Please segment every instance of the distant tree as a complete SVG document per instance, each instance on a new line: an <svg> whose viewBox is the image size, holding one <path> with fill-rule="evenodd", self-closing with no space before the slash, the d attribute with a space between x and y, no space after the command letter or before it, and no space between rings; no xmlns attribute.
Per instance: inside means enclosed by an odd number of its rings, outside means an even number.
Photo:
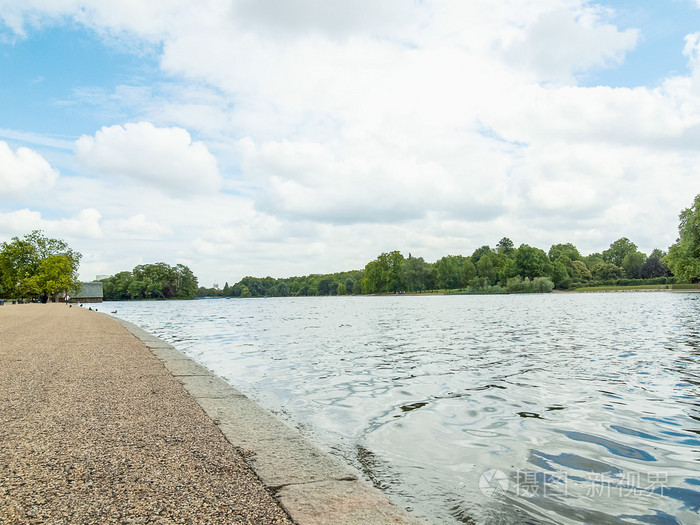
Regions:
<svg viewBox="0 0 700 525"><path fill-rule="evenodd" d="M568 289L571 283L571 279L564 260L568 261L568 257L562 256L552 263L552 268L551 275L554 286L559 289Z"/></svg>
<svg viewBox="0 0 700 525"><path fill-rule="evenodd" d="M40 230L36 230L21 238L13 237L10 242L0 243L0 285L6 294L19 297L29 297L44 292L55 297L60 293L79 287L78 270L81 254L71 249L66 242L60 239L48 238Z"/></svg>
<svg viewBox="0 0 700 525"><path fill-rule="evenodd" d="M601 281L614 281L620 279L624 276L624 269L610 262L599 262L593 269L591 273L594 279Z"/></svg>
<svg viewBox="0 0 700 525"><path fill-rule="evenodd" d="M374 293L381 293L386 291L388 270L386 261L378 259L371 261L365 266L364 277L362 283L363 293L373 294Z"/></svg>
<svg viewBox="0 0 700 525"><path fill-rule="evenodd" d="M583 261L572 261L571 266L571 274L572 281L580 283L591 279L592 275L590 271L586 265Z"/></svg>
<svg viewBox="0 0 700 525"><path fill-rule="evenodd" d="M642 266L640 270L640 277L644 279L663 277L669 276L671 273L665 261L666 254L661 249L654 249Z"/></svg>
<svg viewBox="0 0 700 525"><path fill-rule="evenodd" d="M540 249L532 247L526 244L522 244L517 250L515 258L515 270L517 274L523 277L529 277L531 280L537 277L549 276L552 270L551 263L546 253Z"/></svg>
<svg viewBox="0 0 700 525"><path fill-rule="evenodd" d="M486 245L476 249L471 256L471 260L474 265L476 266L480 258L484 255L491 253L492 251L490 247Z"/></svg>
<svg viewBox="0 0 700 525"><path fill-rule="evenodd" d="M515 247L513 241L507 237L503 237L496 245L496 252L500 254L506 255L508 257L513 257L515 253Z"/></svg>
<svg viewBox="0 0 700 525"><path fill-rule="evenodd" d="M636 251L638 252L629 253L623 258L622 267L624 269L626 277L632 279L636 279L640 278L640 272L647 258L646 254Z"/></svg>
<svg viewBox="0 0 700 525"><path fill-rule="evenodd" d="M104 300L153 299L192 299L198 296L220 296L222 293L216 285L211 289L199 288L197 279L189 268L181 264L172 267L165 263L160 263L138 265L130 272L120 272L113 276L102 280Z"/></svg>
<svg viewBox="0 0 700 525"><path fill-rule="evenodd" d="M603 257L601 253L592 253L584 258L584 262L588 270L592 272L595 267L600 263L605 262Z"/></svg>
<svg viewBox="0 0 700 525"><path fill-rule="evenodd" d="M434 270L432 265L424 261L423 257L414 257L410 256L402 263L400 279L405 286L407 291L412 292L420 292L428 289L431 279L431 275Z"/></svg>
<svg viewBox="0 0 700 525"><path fill-rule="evenodd" d="M465 257L458 255L448 255L443 257L435 262L435 267L437 274L437 283L439 288L444 289L456 289L462 287L464 282L464 267L467 261Z"/></svg>
<svg viewBox="0 0 700 525"><path fill-rule="evenodd" d="M318 289L319 295L330 295L332 291L334 292L337 290L337 286L333 289L333 281L328 278L324 278L319 282Z"/></svg>
<svg viewBox="0 0 700 525"><path fill-rule="evenodd" d="M611 263L622 268L625 256L637 252L637 246L627 238L623 237L614 242L610 245L609 249L602 252L603 261Z"/></svg>
<svg viewBox="0 0 700 525"><path fill-rule="evenodd" d="M571 261L582 260L582 256L578 250L574 245L570 243L560 244L552 245L548 253L548 256L551 261L554 261L558 259L562 256L566 256Z"/></svg>
<svg viewBox="0 0 700 525"><path fill-rule="evenodd" d="M476 273L479 278L488 280L491 285L499 281L499 275L497 263L497 254L490 250L486 253L483 253L475 264Z"/></svg>
<svg viewBox="0 0 700 525"><path fill-rule="evenodd" d="M700 194L695 197L693 205L689 208L682 211L679 216L679 237L676 243L670 247L667 259L669 267L673 273L679 280L691 282L696 282L700 281Z"/></svg>
<svg viewBox="0 0 700 525"><path fill-rule="evenodd" d="M353 294L355 289L355 283L353 279L348 277L345 281L345 287L347 294Z"/></svg>

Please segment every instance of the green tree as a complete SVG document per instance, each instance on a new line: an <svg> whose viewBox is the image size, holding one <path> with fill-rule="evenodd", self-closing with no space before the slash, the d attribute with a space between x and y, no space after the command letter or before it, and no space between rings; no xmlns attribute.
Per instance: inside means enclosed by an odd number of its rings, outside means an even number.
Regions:
<svg viewBox="0 0 700 525"><path fill-rule="evenodd" d="M367 264L365 268L365 278L363 281L363 292L370 293L397 292L402 288L401 275L401 267L405 259L399 251L392 251L392 252L380 254L376 260Z"/></svg>
<svg viewBox="0 0 700 525"><path fill-rule="evenodd" d="M487 244L476 249L471 256L472 263L476 266L478 262L481 257L492 252L491 248Z"/></svg>
<svg viewBox="0 0 700 525"><path fill-rule="evenodd" d="M540 249L532 247L526 244L522 244L517 250L515 258L515 270L517 274L523 277L529 277L531 280L537 277L549 276L552 270L551 263L546 253Z"/></svg>
<svg viewBox="0 0 700 525"><path fill-rule="evenodd" d="M584 282L590 280L592 276L591 272L583 261L572 261L571 266L570 275L573 282L578 283Z"/></svg>
<svg viewBox="0 0 700 525"><path fill-rule="evenodd" d="M514 257L515 253L515 249L513 241L507 237L503 237L496 245L496 252L504 255L510 258Z"/></svg>
<svg viewBox="0 0 700 525"><path fill-rule="evenodd" d="M490 250L488 253L483 253L475 264L476 271L479 278L488 280L492 284L496 283L499 279L499 275L497 263L498 259L496 253Z"/></svg>
<svg viewBox="0 0 700 525"><path fill-rule="evenodd" d="M618 266L611 262L600 262L592 270L592 275L596 280L603 281L614 281L620 279L624 276L624 270L622 267Z"/></svg>
<svg viewBox="0 0 700 525"><path fill-rule="evenodd" d="M560 244L552 245L548 253L549 259L554 262L562 256L566 256L571 261L582 260L582 256L578 250L574 245L570 243Z"/></svg>
<svg viewBox="0 0 700 525"><path fill-rule="evenodd" d="M670 276L670 271L666 263L666 255L661 249L654 249L642 266L640 270L640 277L644 279L656 278Z"/></svg>
<svg viewBox="0 0 700 525"><path fill-rule="evenodd" d="M584 258L584 262L589 271L592 272L595 267L600 263L605 262L601 253L596 252L589 255Z"/></svg>
<svg viewBox="0 0 700 525"><path fill-rule="evenodd" d="M632 253L628 253L624 258L622 264L626 277L632 279L636 279L640 278L641 269L647 258L646 254L639 252Z"/></svg>
<svg viewBox="0 0 700 525"><path fill-rule="evenodd" d="M464 256L458 255L448 255L443 257L435 262L435 267L437 274L437 284L440 289L457 289L467 284L464 280L465 274L465 265L467 260Z"/></svg>
<svg viewBox="0 0 700 525"><path fill-rule="evenodd" d="M36 230L21 238L13 237L10 242L4 242L0 244L0 285L6 294L21 297L28 297L44 292L55 297L61 292L79 287L78 270L81 254L71 249L64 240L45 237L42 231Z"/></svg>
<svg viewBox="0 0 700 525"><path fill-rule="evenodd" d="M401 282L406 286L406 291L413 292L421 292L427 289L432 280L433 266L425 261L422 257L412 257L409 253L409 257L405 259L401 267Z"/></svg>
<svg viewBox="0 0 700 525"><path fill-rule="evenodd" d="M679 216L679 237L676 243L670 247L667 258L669 267L675 276L681 281L696 282L700 281L700 194L695 197L693 205L689 208L682 211Z"/></svg>
<svg viewBox="0 0 700 525"><path fill-rule="evenodd" d="M619 267L622 267L625 256L637 252L637 246L627 238L623 237L615 241L610 245L609 249L602 252L603 261L611 263Z"/></svg>
<svg viewBox="0 0 700 525"><path fill-rule="evenodd" d="M564 261L568 261L568 257L562 256L552 263L551 277L554 284L558 289L568 289L571 283L571 278L567 269L567 266Z"/></svg>

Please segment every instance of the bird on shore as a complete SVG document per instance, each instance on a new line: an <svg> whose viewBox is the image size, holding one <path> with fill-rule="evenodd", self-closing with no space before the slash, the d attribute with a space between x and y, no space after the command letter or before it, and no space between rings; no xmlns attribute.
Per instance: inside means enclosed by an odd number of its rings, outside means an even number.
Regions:
<svg viewBox="0 0 700 525"><path fill-rule="evenodd" d="M117 310L115 310L110 313L115 314L117 313Z"/></svg>

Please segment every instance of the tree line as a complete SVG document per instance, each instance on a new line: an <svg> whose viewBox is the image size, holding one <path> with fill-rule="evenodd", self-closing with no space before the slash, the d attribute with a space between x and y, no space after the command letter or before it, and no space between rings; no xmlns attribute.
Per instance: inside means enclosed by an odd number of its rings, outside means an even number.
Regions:
<svg viewBox="0 0 700 525"><path fill-rule="evenodd" d="M232 286L199 288L197 296L244 297L328 295L400 293L418 293L441 290L452 291L459 290L469 293L495 293L548 292L555 288L563 290L580 287L606 285L644 285L700 282L700 195L696 195L692 206L681 212L677 242L666 252L657 248L648 255L640 251L635 243L624 237L612 242L607 250L585 256L571 243L552 245L548 251L524 244L516 248L512 240L504 236L493 248L487 245L478 248L470 255L447 255L432 263L409 253L406 258L399 250L383 253L360 270L330 274L275 279L271 277L259 278L248 276Z"/></svg>
<svg viewBox="0 0 700 525"><path fill-rule="evenodd" d="M191 270L186 266L178 264L174 267L162 262L138 265L131 271L123 271L102 280L104 299L117 301L122 300L164 299L194 299L197 295L198 281Z"/></svg>
<svg viewBox="0 0 700 525"><path fill-rule="evenodd" d="M161 262L136 266L131 272L125 271L102 280L105 300L193 298L197 296L244 297L331 295L394 293L418 293L437 290L459 290L476 293L547 292L555 288L563 290L582 286L647 284L700 283L700 195L696 195L692 206L682 211L679 217L679 237L667 252L655 248L649 255L638 250L637 245L625 237L616 240L604 251L583 256L572 243L552 245L548 251L524 244L516 248L512 240L504 236L493 248L487 245L478 248L470 255L447 255L432 263L409 253L406 257L398 251L382 253L361 270L278 279L246 277L232 286L199 288L197 279L189 268L180 264L173 267ZM79 288L78 271L81 254L71 249L65 241L46 237L40 230L0 243L0 297L34 298L41 294L57 297L59 293Z"/></svg>
<svg viewBox="0 0 700 525"><path fill-rule="evenodd" d="M471 255L447 255L432 263L410 254L406 257L399 251L383 253L359 271L278 279L247 277L230 287L228 283L222 288L199 288L198 296L243 297L329 295L399 293L420 293L440 290L482 293L548 292L555 288L564 290L578 287L605 284L663 284L675 282L667 263L667 254L658 249L647 255L639 251L636 245L627 238L618 239L604 252L583 256L572 243L552 245L548 252L522 243L517 249L511 239L504 237L493 248L486 245L476 249Z"/></svg>

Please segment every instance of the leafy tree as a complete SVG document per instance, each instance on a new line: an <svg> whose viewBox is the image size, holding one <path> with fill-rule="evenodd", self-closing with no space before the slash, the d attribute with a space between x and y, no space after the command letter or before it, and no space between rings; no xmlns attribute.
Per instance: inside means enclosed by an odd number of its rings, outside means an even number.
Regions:
<svg viewBox="0 0 700 525"><path fill-rule="evenodd" d="M571 278L567 270L567 267L564 261L569 259L567 257L562 256L552 263L552 273L551 271L552 280L555 286L560 289L568 289L571 283Z"/></svg>
<svg viewBox="0 0 700 525"><path fill-rule="evenodd" d="M362 286L363 293L380 293L386 290L386 279L388 271L383 260L377 259L378 260L371 261L365 266L364 275Z"/></svg>
<svg viewBox="0 0 700 525"><path fill-rule="evenodd" d="M611 263L619 267L622 267L625 256L637 252L637 246L627 238L623 237L613 242L608 250L603 251L602 256L604 261Z"/></svg>
<svg viewBox="0 0 700 525"><path fill-rule="evenodd" d="M578 283L586 281L592 279L592 275L590 271L584 262L576 260L578 261L572 261L571 265L570 274L572 281Z"/></svg>
<svg viewBox="0 0 700 525"><path fill-rule="evenodd" d="M595 267L600 263L605 262L603 257L601 253L596 252L589 255L584 258L585 265L587 266L588 270L592 272Z"/></svg>
<svg viewBox="0 0 700 525"><path fill-rule="evenodd" d="M467 284L464 282L465 272L465 266L467 259L460 255L448 255L435 262L435 267L437 274L437 283L439 288L444 289L457 289Z"/></svg>
<svg viewBox="0 0 700 525"><path fill-rule="evenodd" d="M481 257L492 252L491 248L489 246L485 245L478 248L476 249L471 256L471 260L474 265L476 266L478 262Z"/></svg>
<svg viewBox="0 0 700 525"><path fill-rule="evenodd" d="M582 260L582 256L578 250L574 245L570 243L560 244L552 245L548 253L549 259L554 262L562 256L566 256L571 261Z"/></svg>
<svg viewBox="0 0 700 525"><path fill-rule="evenodd" d="M526 244L522 244L517 250L515 258L515 269L518 275L525 277L529 277L531 280L537 277L549 276L552 270L551 263L546 253L540 249L532 247Z"/></svg>
<svg viewBox="0 0 700 525"><path fill-rule="evenodd" d="M318 289L319 295L330 295L332 290L333 281L328 278L324 278L319 282ZM337 291L337 285L335 290L332 291Z"/></svg>
<svg viewBox="0 0 700 525"><path fill-rule="evenodd" d="M471 280L477 276L477 271L475 266L469 258L466 258L463 266L462 273L462 286L467 286Z"/></svg>
<svg viewBox="0 0 700 525"><path fill-rule="evenodd" d="M554 287L554 285L552 281L546 277L538 277L533 280L532 287L533 291L537 293L548 293L552 291Z"/></svg>
<svg viewBox="0 0 700 525"><path fill-rule="evenodd" d="M365 278L363 281L363 291L366 293L380 293L389 291L394 292L399 291L401 287L401 266L405 259L399 251L392 251L392 252L380 254L376 260L367 264L365 268Z"/></svg>
<svg viewBox="0 0 700 525"><path fill-rule="evenodd" d="M642 266L640 270L640 277L644 279L656 278L661 277L665 277L670 275L670 271L666 263L666 255L661 249L654 249Z"/></svg>
<svg viewBox="0 0 700 525"><path fill-rule="evenodd" d="M4 242L0 244L0 285L6 293L22 297L28 297L44 292L55 297L61 292L79 287L78 270L81 254L71 249L66 242L60 239L48 238L40 230L36 230L22 238L13 237L10 242Z"/></svg>
<svg viewBox="0 0 700 525"><path fill-rule="evenodd" d="M434 279L432 275L435 271L432 265L424 261L423 257L412 257L409 253L409 257L402 263L401 272L400 278L409 292L421 292L427 289Z"/></svg>
<svg viewBox="0 0 700 525"><path fill-rule="evenodd" d="M496 254L492 251L490 249L488 253L483 253L475 264L476 271L479 278L486 279L491 283L495 283L498 282L499 276Z"/></svg>
<svg viewBox="0 0 700 525"><path fill-rule="evenodd" d="M507 237L503 237L496 245L496 252L500 254L506 255L508 257L513 257L515 254L515 249L513 241Z"/></svg>
<svg viewBox="0 0 700 525"><path fill-rule="evenodd" d="M211 289L198 288L197 279L189 268L181 264L172 267L164 263L137 265L132 272L120 272L111 277L102 280L105 300L152 299L191 299L197 296L214 296L221 295L222 291L215 287Z"/></svg>
<svg viewBox="0 0 700 525"><path fill-rule="evenodd" d="M674 275L679 279L683 281L694 282L700 281L700 194L695 197L693 205L689 208L682 211L679 216L679 237L676 243L670 247L668 257L668 264Z"/></svg>
<svg viewBox="0 0 700 525"><path fill-rule="evenodd" d="M639 252L632 253L628 253L623 259L622 266L625 272L627 278L634 279L640 278L640 271L647 258L646 254Z"/></svg>
<svg viewBox="0 0 700 525"><path fill-rule="evenodd" d="M603 281L613 281L622 278L624 274L623 268L610 262L599 262L593 269L591 273L596 280Z"/></svg>

